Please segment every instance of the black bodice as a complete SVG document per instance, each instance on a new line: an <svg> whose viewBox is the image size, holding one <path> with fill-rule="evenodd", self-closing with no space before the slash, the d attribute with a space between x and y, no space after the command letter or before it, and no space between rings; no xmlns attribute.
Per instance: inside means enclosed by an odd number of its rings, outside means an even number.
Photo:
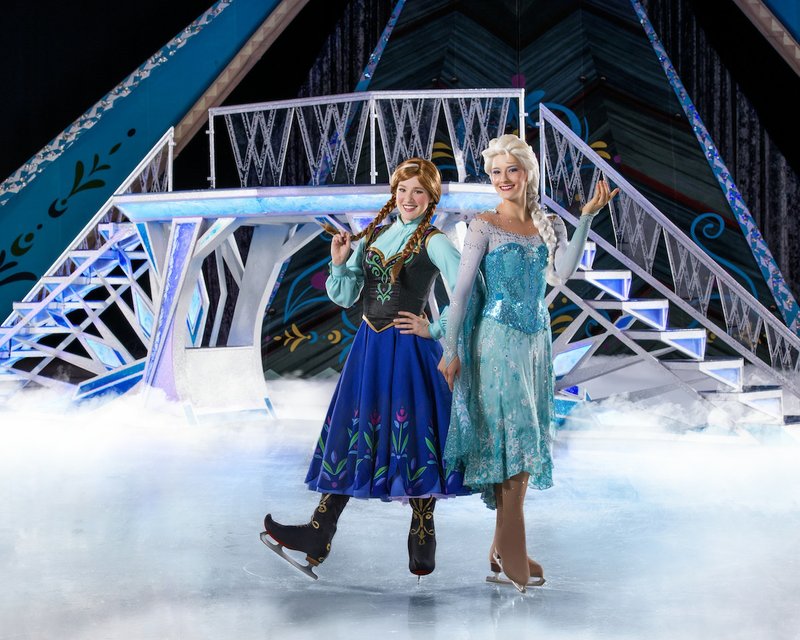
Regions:
<svg viewBox="0 0 800 640"><path fill-rule="evenodd" d="M391 283L391 271L402 252L390 257L384 256L381 251L371 246L374 241L388 226L377 228L368 240L368 246L364 253L362 265L364 277L363 302L363 317L375 331L381 331L391 326L399 311L406 311L419 315L423 312L431 289L439 272L428 255L427 244L431 236L441 232L434 227L429 227L424 233L420 243L407 259L395 283Z"/></svg>

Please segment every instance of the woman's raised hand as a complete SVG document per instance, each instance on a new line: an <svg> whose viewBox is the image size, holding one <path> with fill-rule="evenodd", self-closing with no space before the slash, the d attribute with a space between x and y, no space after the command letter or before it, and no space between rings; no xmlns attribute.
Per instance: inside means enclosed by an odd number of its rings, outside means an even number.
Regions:
<svg viewBox="0 0 800 640"><path fill-rule="evenodd" d="M351 248L351 235L347 232L342 232L333 236L331 244L331 249L332 263L335 265L340 265L345 263L349 257Z"/></svg>
<svg viewBox="0 0 800 640"><path fill-rule="evenodd" d="M618 194L620 188L615 188L611 193L607 181L603 178L598 181L591 199L582 207L582 215L587 215L594 214L607 205L610 200Z"/></svg>

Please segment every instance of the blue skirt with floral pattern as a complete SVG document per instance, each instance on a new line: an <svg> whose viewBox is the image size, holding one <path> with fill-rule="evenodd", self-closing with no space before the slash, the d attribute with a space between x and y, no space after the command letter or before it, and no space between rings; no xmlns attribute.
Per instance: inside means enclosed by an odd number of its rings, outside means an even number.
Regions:
<svg viewBox="0 0 800 640"><path fill-rule="evenodd" d="M429 496L442 497L472 493L462 483L460 472L446 474L442 459L449 422L452 396L442 375L436 370L443 350L437 341L401 333L393 327L377 333L363 321L355 337L330 405L306 479L309 489L321 492L387 500Z"/></svg>

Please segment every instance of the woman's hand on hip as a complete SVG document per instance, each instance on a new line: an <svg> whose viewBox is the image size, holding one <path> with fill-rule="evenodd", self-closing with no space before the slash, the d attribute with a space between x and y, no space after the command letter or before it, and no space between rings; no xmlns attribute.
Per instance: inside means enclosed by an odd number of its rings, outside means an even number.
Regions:
<svg viewBox="0 0 800 640"><path fill-rule="evenodd" d="M410 312L404 311L399 311L398 314L400 317L394 319L393 324L398 329L401 334L411 334L426 338L430 338L430 323L427 318L423 315L418 316Z"/></svg>

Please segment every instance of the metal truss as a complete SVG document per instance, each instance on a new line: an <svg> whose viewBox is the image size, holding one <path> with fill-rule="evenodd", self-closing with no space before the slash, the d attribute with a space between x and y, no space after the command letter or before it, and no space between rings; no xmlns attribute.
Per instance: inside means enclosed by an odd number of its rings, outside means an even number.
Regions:
<svg viewBox="0 0 800 640"><path fill-rule="evenodd" d="M541 192L542 204L575 226L578 219L567 210L574 201L583 202L602 176L621 192L609 205L612 223L610 237L602 237L595 228L590 234L592 245L575 280L550 292L549 301L563 294L581 310L553 343L560 377L558 388L580 394L580 386L609 372L607 366L598 366L591 359L609 338L631 355L615 366L628 367L644 361L662 365L669 382L656 388L637 390L634 395L646 395L688 385L711 399L735 399L778 419L782 419L782 389L800 397L797 375L800 364L800 340L778 319L583 141L543 105L540 118ZM754 366L777 384L767 388L749 389L743 386L742 369L745 362ZM592 269L597 250L624 268L598 271ZM706 358L707 335L714 335L715 345L734 357ZM646 285L653 293L645 300L629 299L629 292ZM656 255L667 256L668 277L654 270ZM591 337L574 340L588 321L595 328ZM669 318L680 318L689 328L668 328ZM578 294L580 280L594 285L594 291L583 287ZM718 383L709 388L709 378Z"/></svg>
<svg viewBox="0 0 800 640"><path fill-rule="evenodd" d="M327 181L357 184L361 163L369 163L369 181L376 184L380 169L389 175L401 160L411 156L432 157L435 144L444 155L451 155L460 182L485 181L480 154L490 139L504 133L509 129L521 131L524 114L523 90L491 90L368 92L210 109L209 116L211 187L217 188L215 120L221 117L228 133L241 187L284 185L287 153L292 141L301 150L311 178L310 184L317 185Z"/></svg>
<svg viewBox="0 0 800 640"><path fill-rule="evenodd" d="M136 229L114 206L113 197L107 201L21 302L14 303L11 313L0 326L0 394L17 389L31 382L44 386L95 393L111 382L118 390L137 380L136 375L150 346L153 317L153 298L158 292L158 279ZM170 128L120 186L114 194L163 192L172 190L172 160L173 132Z"/></svg>

